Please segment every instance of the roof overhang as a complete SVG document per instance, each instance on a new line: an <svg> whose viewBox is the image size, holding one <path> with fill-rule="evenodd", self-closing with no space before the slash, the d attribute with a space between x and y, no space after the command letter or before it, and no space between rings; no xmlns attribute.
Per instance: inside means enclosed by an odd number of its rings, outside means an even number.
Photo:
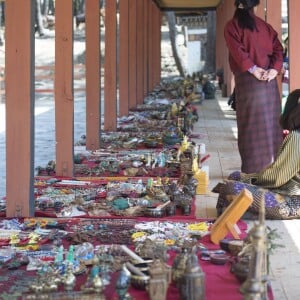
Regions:
<svg viewBox="0 0 300 300"><path fill-rule="evenodd" d="M196 10L205 9L215 9L219 5L222 0L154 0L157 4L160 9L163 10L173 10L177 11L180 10L193 10L198 9Z"/></svg>

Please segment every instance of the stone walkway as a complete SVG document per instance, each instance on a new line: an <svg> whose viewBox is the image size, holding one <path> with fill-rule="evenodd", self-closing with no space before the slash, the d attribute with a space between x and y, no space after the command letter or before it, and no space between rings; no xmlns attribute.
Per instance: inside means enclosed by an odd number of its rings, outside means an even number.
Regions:
<svg viewBox="0 0 300 300"><path fill-rule="evenodd" d="M237 146L237 130L235 116L235 112L231 110L227 104L227 98L222 98L219 93L216 100L205 100L202 105L197 108L200 116L199 120L195 125L195 133L202 133L203 137L196 142L205 142L207 151L211 156L208 162L210 176L209 191L217 184L227 177L232 171L240 170L240 159ZM271 283L275 300L291 300L300 299L299 271L300 259L300 238L299 234L300 228L300 220L267 220L266 223L271 229L275 229L281 238L275 240L274 243L283 246L275 249L270 257L270 272L269 279ZM197 216L201 218L212 218L216 217L216 212L215 208L218 195L208 191L208 195L201 195L197 196ZM250 229L253 224L252 221L247 221Z"/></svg>

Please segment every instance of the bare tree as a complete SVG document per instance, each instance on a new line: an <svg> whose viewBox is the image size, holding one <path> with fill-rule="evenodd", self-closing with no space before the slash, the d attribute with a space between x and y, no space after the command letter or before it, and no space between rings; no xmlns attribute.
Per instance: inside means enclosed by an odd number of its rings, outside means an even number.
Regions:
<svg viewBox="0 0 300 300"><path fill-rule="evenodd" d="M41 0L36 0L35 3L36 7L35 8L35 21L36 31L38 32L39 36L44 36L45 32L43 21L43 16L41 12Z"/></svg>
<svg viewBox="0 0 300 300"><path fill-rule="evenodd" d="M176 26L176 22L175 13L173 12L166 12L166 16L168 21L169 29L169 33L173 55L177 68L181 76L184 77L185 75L182 59L179 53L176 41L177 31Z"/></svg>
<svg viewBox="0 0 300 300"><path fill-rule="evenodd" d="M216 18L215 11L208 11L207 14L207 32L206 53L206 59L204 69L203 71L206 73L212 73L216 71L215 51L216 43Z"/></svg>
<svg viewBox="0 0 300 300"><path fill-rule="evenodd" d="M44 0L42 6L42 14L43 16L47 16L49 12L49 0Z"/></svg>

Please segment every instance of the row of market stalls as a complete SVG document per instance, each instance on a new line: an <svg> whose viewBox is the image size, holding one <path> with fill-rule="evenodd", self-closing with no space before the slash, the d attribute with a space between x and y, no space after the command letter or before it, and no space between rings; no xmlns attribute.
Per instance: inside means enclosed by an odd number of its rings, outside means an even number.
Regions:
<svg viewBox="0 0 300 300"><path fill-rule="evenodd" d="M217 68L223 68L228 96L232 85L223 36L224 23L232 14L235 6L227 1L153 1L120 1L118 6L115 0L106 0L105 37L105 63L102 67L100 60L100 36L99 0L86 1L86 143L87 149L99 149L101 132L117 130L117 115L127 115L129 110L142 103L145 96L151 92L160 81L161 68L160 63L160 26L163 11L168 9L181 10L216 9L216 56ZM24 216L34 215L33 187L34 183L34 170L33 166L34 154L33 144L34 134L34 23L34 9L33 1L7 1L5 11L5 87L6 117L6 158L7 216L14 216L16 204L22 206ZM73 135L74 127L73 116L74 108L73 69L73 25L72 0L56 1L55 14L55 95L56 171L59 176L74 176L74 140ZM290 63L290 89L298 86L299 71L296 47L299 36L297 30L299 21L296 15L298 2L288 0L289 14L289 23ZM270 22L280 33L281 29L281 1L272 1L272 4L263 1L259 7L259 14ZM104 89L105 99L101 99L101 70L103 66L104 76ZM100 111L100 101L104 101L104 111ZM101 115L104 114L104 124L100 125ZM119 23L117 23L117 9L119 13ZM117 90L119 90L119 101L117 97Z"/></svg>

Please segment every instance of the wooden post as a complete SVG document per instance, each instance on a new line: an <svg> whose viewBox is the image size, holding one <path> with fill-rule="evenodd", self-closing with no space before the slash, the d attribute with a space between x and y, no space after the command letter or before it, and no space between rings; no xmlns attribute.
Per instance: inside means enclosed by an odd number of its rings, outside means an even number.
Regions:
<svg viewBox="0 0 300 300"><path fill-rule="evenodd" d="M266 21L266 15L267 17L266 12L267 4L267 0L263 0L259 2L261 3L257 6L257 8L255 14L262 19Z"/></svg>
<svg viewBox="0 0 300 300"><path fill-rule="evenodd" d="M230 69L229 62L228 51L224 37L224 27L226 23L233 15L235 7L234 8L233 2L226 1L219 5L216 12L216 23L217 21L216 28L216 70L223 70L223 77L224 81L222 87L222 96L225 97L229 96L232 92L234 88L234 84L233 75Z"/></svg>
<svg viewBox="0 0 300 300"><path fill-rule="evenodd" d="M289 90L292 91L300 88L300 63L299 56L300 34L300 20L299 16L300 6L300 1L296 1L288 0L288 14L289 18L288 22L289 34L288 32L289 38Z"/></svg>
<svg viewBox="0 0 300 300"><path fill-rule="evenodd" d="M129 0L123 0L119 2L120 17L119 26L119 116L127 116L129 112Z"/></svg>
<svg viewBox="0 0 300 300"><path fill-rule="evenodd" d="M158 7L154 5L153 10L154 13L153 18L153 36L154 34L153 47L152 49L153 53L154 66L153 75L153 85L155 85L159 84L161 75L161 15L160 11Z"/></svg>
<svg viewBox="0 0 300 300"><path fill-rule="evenodd" d="M152 1L149 1L148 4L148 90L152 90L154 86L153 85L153 47L152 49L153 43L153 7L154 5Z"/></svg>
<svg viewBox="0 0 300 300"><path fill-rule="evenodd" d="M55 113L56 135L56 174L59 176L73 176L73 170L74 124L74 102L73 79L73 0L65 0L63 1L56 1L55 20Z"/></svg>
<svg viewBox="0 0 300 300"><path fill-rule="evenodd" d="M129 5L129 108L133 108L136 107L137 101L137 14L136 10L137 6L137 0L130 0Z"/></svg>
<svg viewBox="0 0 300 300"><path fill-rule="evenodd" d="M148 83L149 85L148 78L148 57L149 53L148 40L148 36L149 32L148 30L149 24L148 20L149 18L148 3L152 0L147 0L144 5L144 20L143 37L144 51L143 49L144 54L143 65L144 65L143 70L143 94L145 97L148 93L149 92L149 88Z"/></svg>
<svg viewBox="0 0 300 300"><path fill-rule="evenodd" d="M143 103L143 83L144 85L143 78L144 66L143 62L144 48L143 37L144 29L143 31L144 21L144 6L145 2L143 1L137 1L137 27L137 37L136 35L137 43L137 72L136 83L137 89L136 87L137 93L137 103Z"/></svg>
<svg viewBox="0 0 300 300"><path fill-rule="evenodd" d="M12 0L6 1L5 14L5 60L6 120L6 217L25 217L34 216L34 196L33 192L34 160L34 8L33 1L29 0Z"/></svg>
<svg viewBox="0 0 300 300"><path fill-rule="evenodd" d="M100 37L100 9L99 0L88 0L86 3L86 42L86 149L93 150L99 149L100 145L101 117L101 68Z"/></svg>
<svg viewBox="0 0 300 300"><path fill-rule="evenodd" d="M105 26L106 30L105 37L105 51L104 80L105 85L104 88L104 130L109 131L115 131L117 127L117 84L116 80L117 74L117 64L116 60L117 56L117 29L116 4L116 0L106 0L105 8L106 12L105 21Z"/></svg>
<svg viewBox="0 0 300 300"><path fill-rule="evenodd" d="M272 0L271 4L268 0L267 4L266 11L266 21L277 31L279 40L281 41L282 37L281 18L281 0ZM277 77L278 87L280 95L282 95L282 74L280 73Z"/></svg>

